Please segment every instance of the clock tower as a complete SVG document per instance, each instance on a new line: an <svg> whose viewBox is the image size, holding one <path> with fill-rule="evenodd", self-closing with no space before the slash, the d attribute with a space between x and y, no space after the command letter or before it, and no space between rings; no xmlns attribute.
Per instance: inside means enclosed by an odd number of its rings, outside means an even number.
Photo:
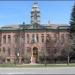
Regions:
<svg viewBox="0 0 75 75"><path fill-rule="evenodd" d="M34 2L33 7L32 5L31 16L31 24L36 24L34 23L40 24L40 10L37 2Z"/></svg>

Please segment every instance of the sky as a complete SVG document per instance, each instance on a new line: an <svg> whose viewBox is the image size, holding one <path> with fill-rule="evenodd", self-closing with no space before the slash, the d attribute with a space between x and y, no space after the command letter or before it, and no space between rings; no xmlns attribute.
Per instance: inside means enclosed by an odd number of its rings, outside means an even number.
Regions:
<svg viewBox="0 0 75 75"><path fill-rule="evenodd" d="M31 17L31 12L32 6L34 2L35 1L0 1L0 26L10 25L15 24L23 24L21 23L25 22L25 24L30 24L31 20L31 19L30 15ZM65 1L67 0L63 1L58 1L60 0L56 1L38 1L40 10L41 22L41 24L48 24L48 22L49 20L51 24L68 24L69 26L69 23L71 15L73 4L74 6L74 1Z"/></svg>

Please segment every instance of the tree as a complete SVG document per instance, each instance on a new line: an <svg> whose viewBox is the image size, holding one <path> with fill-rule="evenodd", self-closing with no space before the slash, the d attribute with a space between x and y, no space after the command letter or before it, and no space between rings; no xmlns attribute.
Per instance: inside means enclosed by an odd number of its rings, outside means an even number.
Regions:
<svg viewBox="0 0 75 75"><path fill-rule="evenodd" d="M30 62L31 56L31 52L29 52L25 51L24 58L23 62L24 61L23 63L30 63L31 61Z"/></svg>
<svg viewBox="0 0 75 75"><path fill-rule="evenodd" d="M58 39L54 46L55 50L54 48L54 59L56 64L57 58L58 60L60 56L61 58L61 51L63 47L61 44L59 37Z"/></svg>
<svg viewBox="0 0 75 75"><path fill-rule="evenodd" d="M63 51L64 49L64 54L63 54L67 59L67 63L69 66L70 60L71 58L74 53L73 48L72 50L73 45L73 41L70 37L69 35L68 38L64 44L64 47Z"/></svg>
<svg viewBox="0 0 75 75"><path fill-rule="evenodd" d="M71 13L71 20L70 20L70 30L69 31L70 31L70 36L69 35L70 38L68 42L69 43L68 45L70 45L69 48L70 51L68 52L68 63L69 63L70 57L69 57L69 53L70 53L71 49L74 51L75 50L75 3L72 10L72 13ZM71 47L72 47L72 48ZM74 52L73 53L74 53Z"/></svg>
<svg viewBox="0 0 75 75"><path fill-rule="evenodd" d="M47 58L47 59L52 60L54 59L54 45L55 45L53 40L49 38L46 40L46 52L48 57Z"/></svg>
<svg viewBox="0 0 75 75"><path fill-rule="evenodd" d="M46 53L45 44L43 44L43 45L40 52L39 53L39 63L44 63L45 61L45 57L47 56Z"/></svg>
<svg viewBox="0 0 75 75"><path fill-rule="evenodd" d="M46 48L47 58L48 60L49 58L49 62L53 61L51 62L55 61L56 64L56 60L59 55L60 55L60 50L59 52L60 46L58 45L60 45L58 37L58 33L55 33L54 39L53 40L49 34L47 34L46 43Z"/></svg>
<svg viewBox="0 0 75 75"><path fill-rule="evenodd" d="M71 27L71 32L75 32L75 4L74 4L71 15L71 19L70 23Z"/></svg>

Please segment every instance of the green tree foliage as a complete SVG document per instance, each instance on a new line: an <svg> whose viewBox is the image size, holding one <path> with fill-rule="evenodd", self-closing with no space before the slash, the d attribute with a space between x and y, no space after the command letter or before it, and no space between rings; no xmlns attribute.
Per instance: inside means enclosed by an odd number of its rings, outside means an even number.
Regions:
<svg viewBox="0 0 75 75"><path fill-rule="evenodd" d="M70 24L71 28L71 32L75 32L75 4L74 4L71 15L71 19Z"/></svg>

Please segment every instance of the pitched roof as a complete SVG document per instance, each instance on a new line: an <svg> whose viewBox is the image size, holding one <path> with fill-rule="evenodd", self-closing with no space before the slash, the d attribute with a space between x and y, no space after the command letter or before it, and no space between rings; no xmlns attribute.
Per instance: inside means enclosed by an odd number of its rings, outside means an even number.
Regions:
<svg viewBox="0 0 75 75"><path fill-rule="evenodd" d="M25 29L46 29L44 28L51 29L59 29L57 28L62 29L67 29L71 26L68 25L60 24L49 24L51 25L46 24L42 24L40 25L36 24L30 25L32 24L20 24L16 25L12 24L14 25L7 25L0 28L2 30L15 30L24 28Z"/></svg>

